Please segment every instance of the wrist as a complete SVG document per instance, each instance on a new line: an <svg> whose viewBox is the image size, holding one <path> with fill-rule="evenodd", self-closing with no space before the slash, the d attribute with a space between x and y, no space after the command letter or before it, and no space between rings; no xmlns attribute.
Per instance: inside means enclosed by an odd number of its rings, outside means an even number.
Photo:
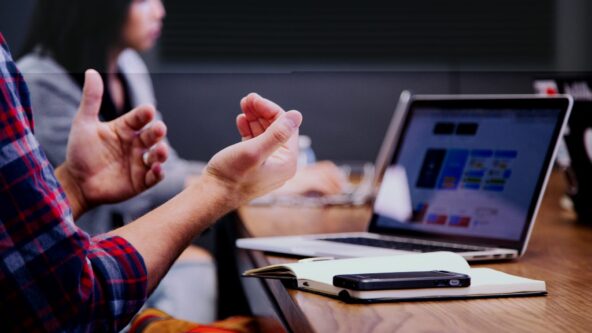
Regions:
<svg viewBox="0 0 592 333"><path fill-rule="evenodd" d="M63 189L67 197L71 207L73 215L75 220L86 211L89 209L89 205L80 186L67 167L66 163L65 163L56 168L55 174Z"/></svg>
<svg viewBox="0 0 592 333"><path fill-rule="evenodd" d="M216 203L220 202L220 208L228 212L237 208L244 202L241 198L239 187L234 182L228 181L210 173L211 172L204 172L194 184L193 187L198 188L201 193L207 193Z"/></svg>

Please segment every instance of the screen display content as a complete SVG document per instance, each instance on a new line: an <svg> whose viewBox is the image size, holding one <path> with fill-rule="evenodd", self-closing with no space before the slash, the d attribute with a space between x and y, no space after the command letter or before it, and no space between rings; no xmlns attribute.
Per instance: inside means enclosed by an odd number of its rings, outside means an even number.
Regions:
<svg viewBox="0 0 592 333"><path fill-rule="evenodd" d="M544 176L544 168L548 152L554 145L553 140L561 110L495 109L462 109L418 107L411 111L393 161L386 171L374 207L377 217L376 226L385 229L393 228L474 237L482 237L515 241L520 239L531 207L540 178Z"/></svg>

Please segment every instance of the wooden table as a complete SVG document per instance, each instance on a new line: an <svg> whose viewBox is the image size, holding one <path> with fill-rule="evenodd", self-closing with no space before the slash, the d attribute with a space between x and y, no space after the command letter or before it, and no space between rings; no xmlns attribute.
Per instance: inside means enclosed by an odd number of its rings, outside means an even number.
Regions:
<svg viewBox="0 0 592 333"><path fill-rule="evenodd" d="M547 282L548 295L543 297L529 297L465 300L388 303L365 305L344 303L340 301L310 293L285 288L280 282L272 280L243 279L249 300L255 313L261 316L263 329L271 331L314 332L534 332L592 332L592 227L577 224L574 213L560 208L559 200L565 184L559 174L553 174L534 228L529 247L525 255L518 260L498 263L473 264ZM242 207L239 212L245 231L252 236L263 236L364 230L370 213L370 208L346 208ZM295 260L256 251L241 251L239 257L240 269L244 269Z"/></svg>

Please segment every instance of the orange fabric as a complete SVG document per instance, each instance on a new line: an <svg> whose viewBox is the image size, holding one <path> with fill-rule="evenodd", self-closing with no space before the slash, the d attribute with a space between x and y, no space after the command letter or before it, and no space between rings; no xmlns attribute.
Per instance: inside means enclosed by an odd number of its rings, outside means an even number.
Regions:
<svg viewBox="0 0 592 333"><path fill-rule="evenodd" d="M254 318L241 316L231 317L224 320L218 321L208 324L201 324L173 318L166 313L156 309L147 309L138 314L133 320L131 326L130 333L253 333L257 332Z"/></svg>

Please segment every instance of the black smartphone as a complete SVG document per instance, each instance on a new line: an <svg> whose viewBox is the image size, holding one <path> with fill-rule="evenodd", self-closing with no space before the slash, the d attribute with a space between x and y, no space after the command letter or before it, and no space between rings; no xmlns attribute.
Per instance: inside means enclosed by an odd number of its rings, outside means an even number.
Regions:
<svg viewBox="0 0 592 333"><path fill-rule="evenodd" d="M433 270L435 271L392 272L390 273L368 273L339 275L333 276L333 285L339 287L355 290L378 290L401 289L430 288L453 287L466 287L470 286L470 278L468 275L454 272Z"/></svg>

